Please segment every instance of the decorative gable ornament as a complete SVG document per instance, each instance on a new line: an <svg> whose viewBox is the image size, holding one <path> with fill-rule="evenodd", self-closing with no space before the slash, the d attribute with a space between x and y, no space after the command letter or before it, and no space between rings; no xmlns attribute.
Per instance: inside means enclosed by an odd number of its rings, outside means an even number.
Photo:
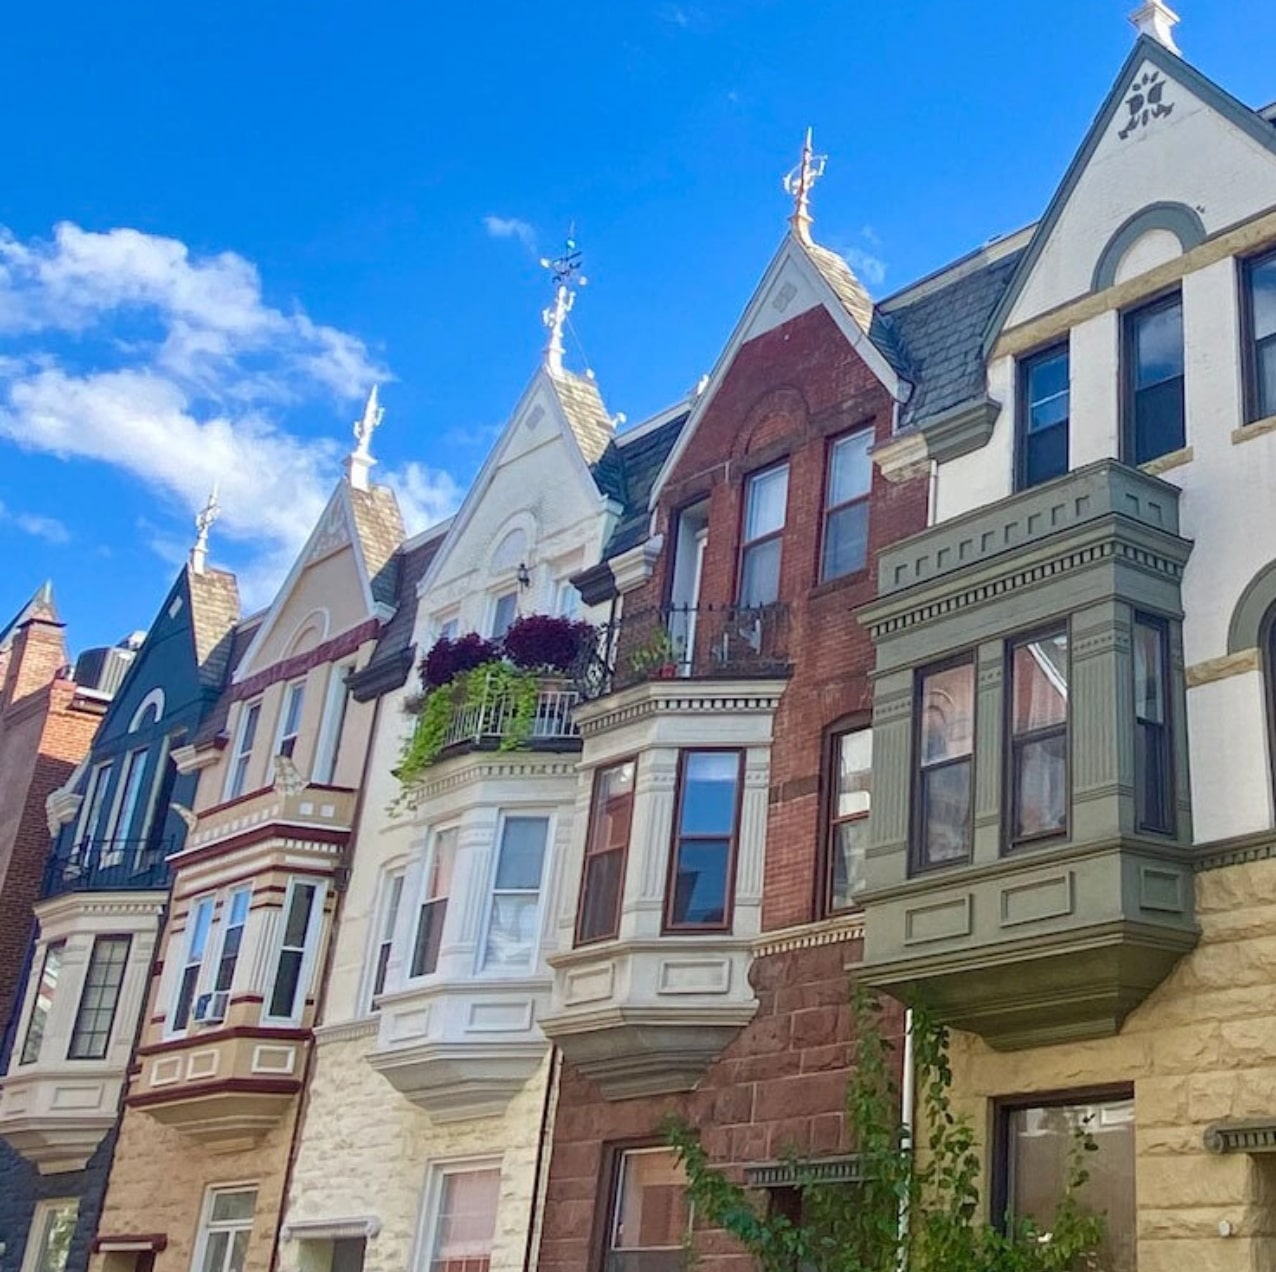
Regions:
<svg viewBox="0 0 1276 1272"><path fill-rule="evenodd" d="M1141 128L1146 128L1153 120L1170 116L1174 109L1174 104L1165 102L1164 95L1168 83L1157 69L1145 69L1141 75L1136 76L1125 102L1128 113L1125 123L1118 133L1120 139L1125 140Z"/></svg>
<svg viewBox="0 0 1276 1272"><path fill-rule="evenodd" d="M332 500L315 533L308 558L308 562L314 562L352 543L348 520L341 500Z"/></svg>

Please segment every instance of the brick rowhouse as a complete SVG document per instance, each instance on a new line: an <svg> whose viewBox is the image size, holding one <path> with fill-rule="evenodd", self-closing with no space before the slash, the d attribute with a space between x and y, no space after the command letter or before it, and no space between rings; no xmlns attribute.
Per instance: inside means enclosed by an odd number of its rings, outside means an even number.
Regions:
<svg viewBox="0 0 1276 1272"><path fill-rule="evenodd" d="M821 883L828 786L822 779L832 730L870 723L871 644L851 613L874 596L876 550L925 525L927 491L924 477L893 485L873 471L866 567L825 584L818 581L829 444L844 434L871 426L876 444L892 437L895 404L887 390L850 344L826 308L819 305L740 346L660 494L654 528L666 542L649 582L624 597L627 612L664 605L670 595L671 537L679 510L707 498L709 527L700 596L702 605L730 605L736 597L744 484L749 474L786 459L790 468L779 599L788 606L790 679L775 717L763 899L763 937L749 975L760 1005L755 1016L710 1068L693 1093L607 1101L595 1084L565 1061L548 1174L539 1266L543 1272L574 1272L598 1266L609 1217L609 1162L617 1147L660 1142L660 1124L672 1112L699 1128L710 1157L740 1179L744 1165L777 1158L790 1149L824 1155L848 1150L843 1114L849 1063L854 1053L847 967L860 957L859 927L852 921L826 922ZM695 1251L710 1272L745 1272L752 1260L723 1233L696 1231ZM897 1036L903 1021L893 1009L885 1028Z"/></svg>

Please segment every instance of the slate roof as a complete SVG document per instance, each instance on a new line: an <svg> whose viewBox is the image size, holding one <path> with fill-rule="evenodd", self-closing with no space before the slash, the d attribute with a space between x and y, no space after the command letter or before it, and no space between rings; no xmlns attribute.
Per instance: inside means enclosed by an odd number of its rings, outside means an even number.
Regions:
<svg viewBox="0 0 1276 1272"><path fill-rule="evenodd" d="M565 415L587 464L593 464L601 457L614 439L614 427L604 405L595 380L564 371L550 371L549 375L557 393Z"/></svg>
<svg viewBox="0 0 1276 1272"><path fill-rule="evenodd" d="M234 629L241 613L236 576L220 569L206 569L202 574L194 572L188 565L186 569L191 608L191 623L200 686L208 690L218 690L224 684L233 641Z"/></svg>
<svg viewBox="0 0 1276 1272"><path fill-rule="evenodd" d="M373 601L388 606L395 605L397 590L395 556L406 534L396 498L388 487L374 485L366 490L348 489L355 525L371 584Z"/></svg>
<svg viewBox="0 0 1276 1272"><path fill-rule="evenodd" d="M630 440L623 434L613 440L591 468L601 492L621 504L622 511L604 548L601 560L606 561L640 544L647 538L650 520L648 502L652 488L690 413L688 409L648 432L640 432Z"/></svg>
<svg viewBox="0 0 1276 1272"><path fill-rule="evenodd" d="M9 648L18 629L31 619L39 617L54 622L61 622L54 599L51 581L46 581L5 627L0 628L0 651Z"/></svg>
<svg viewBox="0 0 1276 1272"><path fill-rule="evenodd" d="M191 740L191 744L197 746L211 742L219 735L225 732L232 698L230 691L231 676L246 653L269 611L262 611L250 616L232 628L228 642L222 687L223 691L215 704L206 716Z"/></svg>
<svg viewBox="0 0 1276 1272"><path fill-rule="evenodd" d="M924 291L913 300L908 290L878 306L876 325L890 331L909 370L904 375L915 386L910 400L901 411L900 426L917 425L951 408L983 396L986 387L982 340L990 318L1005 291L1022 254L1021 249L958 273L952 282Z"/></svg>

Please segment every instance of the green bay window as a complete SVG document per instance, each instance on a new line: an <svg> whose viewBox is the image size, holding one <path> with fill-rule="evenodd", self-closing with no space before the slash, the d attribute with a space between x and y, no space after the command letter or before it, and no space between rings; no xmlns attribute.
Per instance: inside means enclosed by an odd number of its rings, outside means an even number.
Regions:
<svg viewBox="0 0 1276 1272"><path fill-rule="evenodd" d="M972 849L973 770L975 665L972 656L962 660L918 673L918 760L916 780L916 824L913 866L919 871L969 860Z"/></svg>
<svg viewBox="0 0 1276 1272"><path fill-rule="evenodd" d="M1014 641L1010 648L1010 840L1015 844L1065 833L1067 825L1068 801L1068 638L1066 630Z"/></svg>

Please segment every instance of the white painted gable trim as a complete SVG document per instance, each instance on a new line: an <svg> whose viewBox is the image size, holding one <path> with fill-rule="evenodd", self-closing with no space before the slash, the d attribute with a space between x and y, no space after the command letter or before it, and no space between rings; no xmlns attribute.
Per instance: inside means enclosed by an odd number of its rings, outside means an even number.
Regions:
<svg viewBox="0 0 1276 1272"><path fill-rule="evenodd" d="M704 390L696 401L677 441L664 462L651 491L648 508L654 509L661 493L689 444L704 414L726 376L740 348L750 340L810 310L814 305L791 312L786 311L777 323L767 312L766 306L773 301L777 284L786 270L793 270L814 293L852 347L897 402L906 402L911 388L900 377L868 335L850 315L845 306L801 245L790 234L786 234L760 281L713 369Z"/></svg>
<svg viewBox="0 0 1276 1272"><path fill-rule="evenodd" d="M377 616L377 610L371 590L371 582L350 501L348 483L342 478L297 557L233 674L232 683L238 684L252 674L254 665L264 643L279 621L303 572L310 563L311 552L334 504L339 502L349 539L349 544L356 567L366 617Z"/></svg>
<svg viewBox="0 0 1276 1272"><path fill-rule="evenodd" d="M485 459L459 510L454 516L444 539L417 585L416 595L419 600L431 589L458 542L462 539L493 482L502 459L540 396L547 398L550 404L550 415L569 452L572 473L588 498L595 500L602 510L604 498L598 488L565 414L551 375L542 365L533 375L498 439Z"/></svg>

